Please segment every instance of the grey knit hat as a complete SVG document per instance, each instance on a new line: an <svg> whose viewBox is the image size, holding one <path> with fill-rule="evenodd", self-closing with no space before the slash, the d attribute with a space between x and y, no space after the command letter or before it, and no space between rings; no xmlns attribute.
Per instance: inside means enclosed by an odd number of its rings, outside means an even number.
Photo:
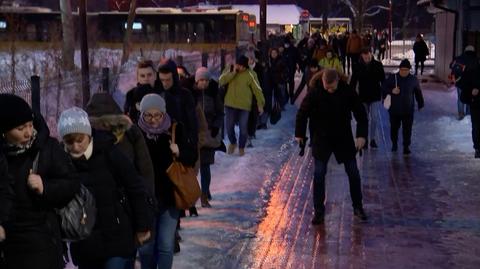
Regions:
<svg viewBox="0 0 480 269"><path fill-rule="evenodd" d="M59 119L57 127L59 136L63 138L66 135L76 133L86 134L91 136L92 130L89 120L88 115L83 109L77 107L73 107L62 112Z"/></svg>
<svg viewBox="0 0 480 269"><path fill-rule="evenodd" d="M143 113L148 110L151 109L157 109L164 113L166 112L166 104L164 100L160 95L156 94L146 94L142 99L140 103L140 109L141 113Z"/></svg>
<svg viewBox="0 0 480 269"><path fill-rule="evenodd" d="M210 78L210 74L207 68L205 67L201 67L197 69L195 73L195 82L197 82L201 79L204 79L209 80Z"/></svg>

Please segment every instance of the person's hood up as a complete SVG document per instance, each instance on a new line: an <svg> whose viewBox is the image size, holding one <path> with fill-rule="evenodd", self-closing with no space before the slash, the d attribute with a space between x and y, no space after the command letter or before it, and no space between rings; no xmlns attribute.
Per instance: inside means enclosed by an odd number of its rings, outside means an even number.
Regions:
<svg viewBox="0 0 480 269"><path fill-rule="evenodd" d="M164 69L168 69L172 74L174 83L174 87L180 85L179 82L179 76L177 70L177 66L175 62L173 60L169 59L167 61L163 63L159 66L159 70Z"/></svg>
<svg viewBox="0 0 480 269"><path fill-rule="evenodd" d="M111 95L108 93L95 93L92 97L86 107L86 111L90 117L99 117L105 115L115 115L122 114L122 111Z"/></svg>
<svg viewBox="0 0 480 269"><path fill-rule="evenodd" d="M93 128L98 130L107 131L111 132L115 130L124 132L131 128L132 122L129 117L123 114L120 108L111 95L107 93L98 93L93 95L90 101L87 106L86 111L88 113L90 122Z"/></svg>

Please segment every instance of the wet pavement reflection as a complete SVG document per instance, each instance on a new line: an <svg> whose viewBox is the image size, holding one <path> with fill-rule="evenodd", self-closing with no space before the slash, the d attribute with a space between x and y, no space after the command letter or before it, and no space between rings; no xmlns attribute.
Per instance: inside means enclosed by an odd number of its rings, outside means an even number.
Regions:
<svg viewBox="0 0 480 269"><path fill-rule="evenodd" d="M388 115L384 110L381 114L381 128L376 138L379 149L368 149L363 156L357 159L362 178L365 210L369 216L369 223L360 223L354 220L348 188L348 180L343 168L331 159L327 176L327 200L325 225L315 226L310 225L313 210L312 189L313 161L311 157L293 156L283 167L271 196L266 215L259 225L255 239L241 259L241 268L457 268L480 268L480 160L473 158L473 153L456 150L453 137L471 140L470 134L456 135L454 126L443 126L441 119L449 113L439 100L444 93L433 91L423 91L427 101L426 109L416 115L413 135L412 154L406 158L401 152L390 152ZM310 156L309 149L305 156Z"/></svg>

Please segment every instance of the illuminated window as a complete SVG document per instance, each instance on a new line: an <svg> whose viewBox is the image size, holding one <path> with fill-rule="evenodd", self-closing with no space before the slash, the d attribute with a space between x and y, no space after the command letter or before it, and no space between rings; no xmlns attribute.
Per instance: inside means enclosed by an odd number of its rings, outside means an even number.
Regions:
<svg viewBox="0 0 480 269"><path fill-rule="evenodd" d="M7 24L6 21L0 21L0 29L6 29L7 28Z"/></svg>
<svg viewBox="0 0 480 269"><path fill-rule="evenodd" d="M134 30L142 30L142 23L138 22L134 22L132 28ZM125 28L126 30L127 28L127 24L126 22L124 26Z"/></svg>

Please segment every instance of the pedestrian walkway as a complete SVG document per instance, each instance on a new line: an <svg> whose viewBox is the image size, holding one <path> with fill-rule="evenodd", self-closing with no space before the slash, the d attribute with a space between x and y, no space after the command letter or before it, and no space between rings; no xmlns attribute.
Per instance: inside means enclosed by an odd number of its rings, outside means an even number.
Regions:
<svg viewBox="0 0 480 269"><path fill-rule="evenodd" d="M251 254L242 259L242 268L479 268L480 236L480 189L477 183L480 176L480 161L473 159L473 151L464 146L471 143L468 122L457 122L453 118L454 105L444 106L447 93L427 90L423 92L426 97L426 110L417 114L411 156L405 158L400 152L390 153L388 114L382 113L382 125L380 136L376 138L380 149L369 149L358 161L363 180L364 206L371 219L367 224L358 223L353 219L348 187L348 180L342 166L337 165L332 157L327 177L327 208L325 224L315 227L310 224L313 209L312 196L312 183L313 163L311 158L292 157L287 165L288 169L281 177L272 194L265 219L259 225L256 238L250 247ZM467 155L464 150L472 152Z"/></svg>
<svg viewBox="0 0 480 269"><path fill-rule="evenodd" d="M415 116L411 157L403 157L402 152L390 153L388 114L383 110L381 130L377 138L378 150L369 149L357 160L363 181L364 205L370 219L367 224L357 223L353 218L345 171L331 159L327 176L327 213L324 226L311 227L312 210L312 182L313 164L308 148L305 157L299 157L297 148L292 143L295 109L289 106L278 126L260 132L254 148L243 158L220 155L212 170L213 178L212 185L214 193L213 208L199 211L200 217L183 219L182 250L174 259L174 268L341 268L480 268L480 184L480 162L473 155L469 117L461 121L456 120L456 93L447 91L445 86L429 82L424 84L425 108Z"/></svg>

